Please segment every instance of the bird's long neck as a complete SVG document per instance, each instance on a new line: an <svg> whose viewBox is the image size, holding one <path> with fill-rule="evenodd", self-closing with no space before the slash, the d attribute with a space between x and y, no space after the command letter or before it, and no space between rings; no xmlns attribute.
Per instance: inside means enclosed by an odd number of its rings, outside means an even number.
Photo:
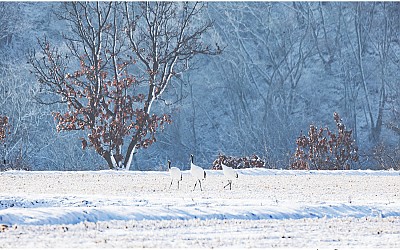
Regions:
<svg viewBox="0 0 400 250"><path fill-rule="evenodd" d="M193 159L193 155L191 155L191 163L194 164Z"/></svg>

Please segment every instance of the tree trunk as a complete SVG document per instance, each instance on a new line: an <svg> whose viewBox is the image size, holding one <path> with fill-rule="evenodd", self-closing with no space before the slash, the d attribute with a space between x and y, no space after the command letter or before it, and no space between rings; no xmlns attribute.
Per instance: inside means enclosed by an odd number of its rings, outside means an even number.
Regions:
<svg viewBox="0 0 400 250"><path fill-rule="evenodd" d="M364 71L363 60L363 56L362 52L364 48L365 45L363 44L362 37L363 32L361 18L361 4L360 2L357 6L357 15L355 21L356 32L357 40L357 55L356 53L357 62L361 78L361 83L364 91L367 107L369 118L371 125L370 124L372 133L375 127L375 124L373 116L369 97L369 93L367 87L366 79Z"/></svg>
<svg viewBox="0 0 400 250"><path fill-rule="evenodd" d="M372 137L374 141L375 142L377 142L379 140L382 129L383 121L383 114L386 101L386 94L385 87L384 76L382 76L382 84L381 88L380 93L379 107L377 120L375 125L372 129Z"/></svg>
<svg viewBox="0 0 400 250"><path fill-rule="evenodd" d="M102 156L106 161L109 167L109 169L114 169L115 166L114 165L111 158L111 154L107 151L105 151L102 155Z"/></svg>
<svg viewBox="0 0 400 250"><path fill-rule="evenodd" d="M127 150L125 159L123 167L126 169L124 170L128 170L130 169L133 158L133 157L136 153L136 141L131 141L131 143L129 145Z"/></svg>

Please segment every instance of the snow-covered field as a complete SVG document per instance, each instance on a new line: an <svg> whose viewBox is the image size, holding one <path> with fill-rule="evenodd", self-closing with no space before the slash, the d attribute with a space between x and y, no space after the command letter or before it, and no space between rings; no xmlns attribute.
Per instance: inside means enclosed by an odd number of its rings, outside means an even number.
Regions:
<svg viewBox="0 0 400 250"><path fill-rule="evenodd" d="M400 247L400 171L300 171L253 169L238 170L239 179L233 181L232 190L222 188L227 182L221 171L207 170L207 180L202 183L203 191L192 189L195 182L188 171L184 171L181 189L177 190L176 182L169 190L170 179L167 172L118 172L114 171L56 172L37 172L11 171L0 173L0 225L0 241L2 247L142 247L167 248L192 247L238 247L242 248L253 247Z"/></svg>

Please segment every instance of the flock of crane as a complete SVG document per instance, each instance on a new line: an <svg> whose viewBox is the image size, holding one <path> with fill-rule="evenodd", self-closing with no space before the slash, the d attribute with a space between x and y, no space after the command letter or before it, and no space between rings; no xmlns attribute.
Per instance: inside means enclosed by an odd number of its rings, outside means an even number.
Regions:
<svg viewBox="0 0 400 250"><path fill-rule="evenodd" d="M203 168L194 164L194 162L193 158L194 158L193 154L190 155L191 159L191 165L190 172L192 176L196 179L196 182L194 186L193 191L195 190L197 183L199 183L200 190L202 191L201 183L201 179L202 180L206 179L206 173ZM231 191L232 187L232 183L233 179L238 178L238 175L236 171L231 167L229 167L221 163L224 175L228 180L228 183L223 187L225 188L229 185ZM179 188L179 182L182 181L182 174L180 169L176 167L171 167L171 162L172 161L168 160L168 167L171 179L170 188L171 188L173 181L176 180L178 185L178 190Z"/></svg>

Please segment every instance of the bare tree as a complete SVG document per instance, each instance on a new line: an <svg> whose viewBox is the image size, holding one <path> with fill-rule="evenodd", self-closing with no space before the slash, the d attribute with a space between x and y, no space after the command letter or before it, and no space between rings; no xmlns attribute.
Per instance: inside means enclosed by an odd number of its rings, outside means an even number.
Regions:
<svg viewBox="0 0 400 250"><path fill-rule="evenodd" d="M392 112L390 121L387 123L387 127L391 130L397 135L399 136L399 141L400 139L400 87L392 96L390 103L391 105L391 112Z"/></svg>
<svg viewBox="0 0 400 250"><path fill-rule="evenodd" d="M354 29L347 27L345 35L348 39L349 48L353 56L356 67L352 70L353 80L363 93L366 108L365 113L370 131L370 138L373 143L379 142L384 122L384 115L389 93L389 87L393 73L393 67L396 61L394 57L397 37L396 24L397 17L390 11L396 4L382 3L358 3L353 5L353 17L349 16L353 19ZM378 93L377 95L371 93Z"/></svg>
<svg viewBox="0 0 400 250"><path fill-rule="evenodd" d="M27 45L20 42L22 41L26 42L25 37L29 26L28 21L22 18L22 14L23 3L9 2L1 2L0 5L0 109L1 114L7 116L9 125L8 130L8 135L4 142L1 152L7 162L7 167L18 168L26 168L22 165L26 166L32 164L35 158L43 152L39 150L41 143L46 143L46 132L42 132L47 128L40 120L45 113L45 109L39 109L35 103L32 103L32 98L31 94L35 88L31 83L30 77L26 75L29 72L25 63L25 56Z"/></svg>
<svg viewBox="0 0 400 250"><path fill-rule="evenodd" d="M217 24L218 30L223 39L230 43L226 53L214 66L221 70L226 90L225 94L227 98L222 101L227 109L231 122L227 123L233 128L228 130L224 124L221 129L226 135L226 143L231 153L248 155L254 153L261 154L271 159L274 154L278 160L282 160L282 152L289 152L290 134L295 134L292 117L302 109L303 105L299 90L306 63L312 54L312 48L309 17L306 9L301 9L302 6L283 3L269 3L263 2L249 4L227 3L215 11L223 22ZM236 142L237 149L231 149L232 141Z"/></svg>
<svg viewBox="0 0 400 250"><path fill-rule="evenodd" d="M18 23L18 14L17 14L19 7L18 3L12 2L0 2L0 47L3 46L7 46L11 44L12 43L12 39L17 30L16 28Z"/></svg>
<svg viewBox="0 0 400 250"><path fill-rule="evenodd" d="M307 7L310 19L310 31L313 37L315 43L315 47L319 57L323 64L327 72L332 72L332 65L339 54L340 46L340 37L343 18L342 17L343 13L342 9L344 5L342 3L328 2L315 2L313 3L307 3Z"/></svg>

